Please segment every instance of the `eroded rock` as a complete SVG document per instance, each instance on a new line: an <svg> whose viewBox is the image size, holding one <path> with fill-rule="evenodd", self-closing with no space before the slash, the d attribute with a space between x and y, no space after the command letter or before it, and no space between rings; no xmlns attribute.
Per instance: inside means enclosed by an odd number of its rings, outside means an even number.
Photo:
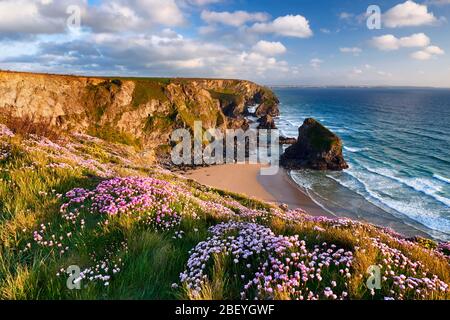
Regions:
<svg viewBox="0 0 450 320"><path fill-rule="evenodd" d="M298 141L286 150L281 157L280 162L283 167L294 170L299 169L330 170L337 171L347 169L348 165L344 159L342 150L343 146L342 140L335 134L314 119L310 118L305 120L303 124L299 129L299 134Z"/></svg>

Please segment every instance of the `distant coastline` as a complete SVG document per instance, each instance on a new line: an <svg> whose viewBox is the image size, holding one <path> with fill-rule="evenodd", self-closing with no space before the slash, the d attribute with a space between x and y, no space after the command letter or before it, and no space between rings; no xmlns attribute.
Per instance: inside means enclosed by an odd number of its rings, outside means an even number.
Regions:
<svg viewBox="0 0 450 320"><path fill-rule="evenodd" d="M450 90L450 87L425 86L394 86L372 85L275 85L266 85L270 88L277 89L277 88L282 89L287 89L291 88L296 89L303 89L301 88L309 89L313 88L318 89L322 89L320 88L327 89L413 89L437 89Z"/></svg>

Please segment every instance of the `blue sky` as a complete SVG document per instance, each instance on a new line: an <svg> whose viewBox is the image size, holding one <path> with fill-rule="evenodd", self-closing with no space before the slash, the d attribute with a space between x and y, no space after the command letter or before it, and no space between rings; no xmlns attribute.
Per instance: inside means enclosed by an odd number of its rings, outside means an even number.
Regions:
<svg viewBox="0 0 450 320"><path fill-rule="evenodd" d="M403 1L381 0L370 1L296 0L109 0L0 0L0 69L96 75L167 76L244 78L266 84L303 85L404 85L450 87L450 0ZM377 5L381 10L381 28L373 31L368 28L366 11L369 5Z"/></svg>

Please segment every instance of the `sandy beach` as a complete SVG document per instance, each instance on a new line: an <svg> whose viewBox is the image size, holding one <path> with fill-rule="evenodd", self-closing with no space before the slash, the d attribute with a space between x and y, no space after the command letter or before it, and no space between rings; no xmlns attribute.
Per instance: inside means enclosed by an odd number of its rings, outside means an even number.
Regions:
<svg viewBox="0 0 450 320"><path fill-rule="evenodd" d="M294 183L285 170L280 168L278 174L274 176L261 176L260 171L261 165L255 164L228 164L203 168L183 173L186 177L208 186L245 195L268 202L280 204L287 204L290 209L301 208L311 215L317 216L336 217L318 205ZM371 223L381 226L389 227L408 237L419 236L427 237L427 234L412 226L408 225L393 217L385 216L372 216L370 220L363 216L356 217L348 216L354 219ZM336 216L347 216L344 213L340 213Z"/></svg>
<svg viewBox="0 0 450 320"><path fill-rule="evenodd" d="M321 216L331 216L330 214L315 203L293 183L285 170L281 169L277 175L273 176L261 176L260 171L261 165L255 164L229 164L225 165L213 166L186 172L185 176L198 182L205 185L245 195L272 203L287 204L291 209L300 208L312 215Z"/></svg>

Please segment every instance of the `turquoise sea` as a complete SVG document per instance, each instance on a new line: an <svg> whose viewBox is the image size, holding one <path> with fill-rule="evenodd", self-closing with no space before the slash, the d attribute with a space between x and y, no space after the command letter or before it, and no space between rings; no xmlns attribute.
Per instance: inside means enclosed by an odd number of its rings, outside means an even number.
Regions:
<svg viewBox="0 0 450 320"><path fill-rule="evenodd" d="M298 171L292 172L292 177L314 201L335 215L361 219L401 230L401 225L406 225L441 240L450 240L450 89L390 88L274 88L281 102L281 116L276 120L282 135L297 137L298 128L307 117L314 117L337 134L343 139L345 147L344 154L351 168L343 172L324 172Z"/></svg>

